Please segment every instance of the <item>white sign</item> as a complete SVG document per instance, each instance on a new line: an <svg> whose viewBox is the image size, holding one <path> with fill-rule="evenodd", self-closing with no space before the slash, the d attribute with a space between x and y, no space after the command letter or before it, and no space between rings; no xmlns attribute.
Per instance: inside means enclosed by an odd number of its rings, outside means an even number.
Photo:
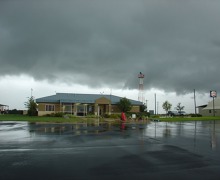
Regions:
<svg viewBox="0 0 220 180"><path fill-rule="evenodd" d="M210 97L214 97L212 98L217 97L217 92L213 90L214 91L210 91Z"/></svg>
<svg viewBox="0 0 220 180"><path fill-rule="evenodd" d="M132 119L135 119L136 118L136 114L132 114Z"/></svg>

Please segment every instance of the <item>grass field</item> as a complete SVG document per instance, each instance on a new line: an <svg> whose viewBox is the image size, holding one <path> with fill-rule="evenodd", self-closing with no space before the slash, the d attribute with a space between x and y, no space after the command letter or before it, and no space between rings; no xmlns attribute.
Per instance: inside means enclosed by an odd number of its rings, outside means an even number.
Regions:
<svg viewBox="0 0 220 180"><path fill-rule="evenodd" d="M0 121L19 121L38 122L59 123L95 123L93 122L97 120L97 118L83 117L65 117L67 118L61 117L45 117L21 115L13 115L8 114L4 115L0 115ZM220 120L220 117L161 117L159 118L149 118L149 120L153 120L165 122L169 122L186 121L196 121L215 120ZM109 120L112 122L117 122L120 120L118 119L112 119L104 118L106 119L99 118L100 122L108 121Z"/></svg>
<svg viewBox="0 0 220 180"><path fill-rule="evenodd" d="M165 122L170 122L185 121L200 121L215 120L220 120L220 117L161 117L159 118L153 118L153 120L157 120Z"/></svg>

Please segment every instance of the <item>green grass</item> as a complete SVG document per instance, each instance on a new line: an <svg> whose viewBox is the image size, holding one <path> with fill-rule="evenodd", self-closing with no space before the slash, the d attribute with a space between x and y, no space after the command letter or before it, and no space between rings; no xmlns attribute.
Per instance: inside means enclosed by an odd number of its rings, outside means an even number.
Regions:
<svg viewBox="0 0 220 180"><path fill-rule="evenodd" d="M161 117L159 118L153 118L151 119L155 119L165 122L170 122L185 121L203 121L216 120L220 120L220 117L163 117L163 118Z"/></svg>
<svg viewBox="0 0 220 180"><path fill-rule="evenodd" d="M61 117L49 117L35 116L19 115L15 115L7 114L5 115L0 115L0 121L25 121L35 123L35 122L39 122L46 123L46 122L51 123L86 123L90 124L94 123L97 119L98 118L90 117L71 117L67 118ZM220 120L220 117L163 117L164 118L160 117L156 118L149 118L152 120L159 120L162 122L169 122L188 121L196 121L215 120ZM116 123L120 120L118 119L111 119L105 118L107 119L100 119L99 123L100 122L104 122L106 120L111 120L112 123Z"/></svg>

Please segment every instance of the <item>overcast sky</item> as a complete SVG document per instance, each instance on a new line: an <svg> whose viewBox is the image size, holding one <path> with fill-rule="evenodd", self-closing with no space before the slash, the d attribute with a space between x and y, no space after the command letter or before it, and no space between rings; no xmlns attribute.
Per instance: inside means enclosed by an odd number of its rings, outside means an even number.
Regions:
<svg viewBox="0 0 220 180"><path fill-rule="evenodd" d="M26 97L30 95L31 87L37 98L53 94L58 91L66 92L99 93L104 91L109 94L111 90L120 96L130 96L137 99L138 80L137 76L141 71L145 76L144 83L145 95L153 97L154 92L161 92L164 98L174 96L178 98L188 96L190 100L194 88L201 98L213 89L218 91L220 87L219 79L220 75L220 1L214 0L106 0L0 0L0 9L0 104L7 103L12 107L22 108ZM204 103L207 103L208 98L204 98Z"/></svg>

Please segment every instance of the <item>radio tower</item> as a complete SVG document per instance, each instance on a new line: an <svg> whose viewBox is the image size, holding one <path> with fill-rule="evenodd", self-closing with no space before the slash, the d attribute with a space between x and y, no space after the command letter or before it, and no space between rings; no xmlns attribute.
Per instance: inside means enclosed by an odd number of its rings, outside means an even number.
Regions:
<svg viewBox="0 0 220 180"><path fill-rule="evenodd" d="M144 78L144 74L143 74L140 72L138 76L139 80L139 89L138 100L142 102L143 104L144 102L144 87L143 82Z"/></svg>

